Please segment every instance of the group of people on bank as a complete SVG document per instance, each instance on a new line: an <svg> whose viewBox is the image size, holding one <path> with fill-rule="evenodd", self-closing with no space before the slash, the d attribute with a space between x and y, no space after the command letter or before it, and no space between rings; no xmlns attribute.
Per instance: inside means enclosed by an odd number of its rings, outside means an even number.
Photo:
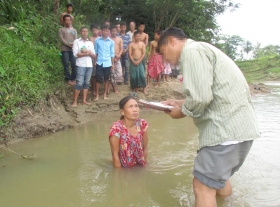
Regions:
<svg viewBox="0 0 280 207"><path fill-rule="evenodd" d="M229 178L241 167L247 156L255 139L260 136L247 82L237 65L226 55L221 51L208 43L195 41L188 38L180 28L171 27L163 32L155 31L155 40L151 42L148 60L148 85L151 78L157 80L164 67L161 63L165 61L175 66L180 64L183 74L183 87L186 98L181 100L167 100L162 103L173 106L173 110L164 112L174 119L180 119L187 116L192 117L199 130L199 142L197 155L194 161L193 178L193 186L196 207L217 207L216 195L229 196L233 192ZM88 40L88 31L85 26L80 29L81 38L77 39L77 32L72 26L73 18L68 14L62 14L63 26L59 31L62 44L62 52L66 79L70 85L75 85L75 92L73 106L77 106L77 97L83 88L83 103L87 105L86 98L92 73L92 83L96 82L93 86L93 91L98 101L100 84L105 83L104 99L106 100L110 84L117 93L117 82L122 82L122 74L124 74L124 84L128 83L128 68L130 68L130 84L132 89L137 91L142 87L147 94L147 88L145 74L145 55L149 37L144 32L145 24L139 24L138 31L134 31L135 23L131 22L134 26L130 32L126 33L126 24L122 21L119 26L110 26L110 22L105 22L100 31L96 25L91 25L92 37ZM119 104L121 118L110 127L109 137L114 167L131 167L138 164L143 166L147 165L148 133L148 123L144 120L139 118L139 107L137 102L133 97L129 96L122 99ZM69 60L72 65L72 71L77 65L77 73L68 73L68 67Z"/></svg>
<svg viewBox="0 0 280 207"><path fill-rule="evenodd" d="M104 83L104 89L103 98L106 99L112 87L114 93L119 93L117 86L122 84L129 85L137 93L141 87L145 95L148 93L148 89L150 82L150 78L157 82L156 87L158 87L162 74L163 81L169 81L169 75L174 75L176 78L179 73L179 67L173 66L173 74L170 63L163 63L161 56L157 52L157 42L161 34L160 30L154 31L154 39L151 43L148 55L146 53L147 47L149 43L149 35L144 32L145 28L145 23L139 23L137 30L135 22L131 21L129 25L130 29L128 32L126 22L118 22L114 25L110 25L110 21L105 21L100 30L96 24L93 24L89 27L92 34L89 38L89 32L87 27L80 28L80 39L73 25L74 18L71 14L72 6L67 4L67 12L62 14L60 20L62 27L59 31L59 36L61 43L61 50L65 76L67 83L75 87L74 94L73 107L77 107L77 99L81 90L83 90L83 104L90 105L87 101L87 96L89 88L91 82L92 93L95 97L96 102L99 98L100 85ZM71 63L71 72L68 64ZM148 70L146 72L146 66L148 66Z"/></svg>

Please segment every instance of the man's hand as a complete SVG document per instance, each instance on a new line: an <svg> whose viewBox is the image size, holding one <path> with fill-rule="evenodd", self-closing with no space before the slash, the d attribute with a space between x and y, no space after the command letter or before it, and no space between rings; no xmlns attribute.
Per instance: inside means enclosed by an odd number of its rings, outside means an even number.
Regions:
<svg viewBox="0 0 280 207"><path fill-rule="evenodd" d="M171 111L165 111L166 114L170 115L171 118L176 119L184 118L185 116L182 112L180 107L179 106L175 106Z"/></svg>
<svg viewBox="0 0 280 207"><path fill-rule="evenodd" d="M111 70L114 70L114 64L112 64Z"/></svg>

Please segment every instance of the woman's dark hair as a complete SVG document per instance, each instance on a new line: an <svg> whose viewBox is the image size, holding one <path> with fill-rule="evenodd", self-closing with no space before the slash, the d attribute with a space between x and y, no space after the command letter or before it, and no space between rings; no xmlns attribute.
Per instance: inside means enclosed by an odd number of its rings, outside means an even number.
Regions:
<svg viewBox="0 0 280 207"><path fill-rule="evenodd" d="M136 99L132 96L128 96L124 97L124 98L120 100L119 105L119 109L124 109L124 107L128 101L132 99L136 101ZM120 118L120 120L124 119L124 118L123 114Z"/></svg>

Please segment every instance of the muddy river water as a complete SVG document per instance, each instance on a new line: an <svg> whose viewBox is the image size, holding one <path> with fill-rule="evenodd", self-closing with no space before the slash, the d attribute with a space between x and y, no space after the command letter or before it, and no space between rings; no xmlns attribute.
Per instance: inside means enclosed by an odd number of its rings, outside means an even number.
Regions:
<svg viewBox="0 0 280 207"><path fill-rule="evenodd" d="M193 161L196 155L198 131L194 125L191 117L180 120L173 120L163 113L142 113L141 117L146 119L150 125L149 132L149 165L145 168L137 167L130 169L116 169L112 168L110 149L108 141L108 131L111 124L118 118L117 114L112 117L101 118L97 121L65 131L56 133L37 139L32 139L12 145L12 149L26 155L34 154L37 158L33 160L25 160L14 154L8 153L0 161L0 207L7 207L125 207L129 206L136 207L169 207L194 206L194 197L192 189L192 177ZM262 137L254 142L252 149L242 168L231 179L234 191L232 196L225 199L217 198L218 206L275 207L280 207L280 82L269 82L265 83L273 88L272 93L267 95L260 95L253 97L255 108ZM1 155L4 150L0 150Z"/></svg>

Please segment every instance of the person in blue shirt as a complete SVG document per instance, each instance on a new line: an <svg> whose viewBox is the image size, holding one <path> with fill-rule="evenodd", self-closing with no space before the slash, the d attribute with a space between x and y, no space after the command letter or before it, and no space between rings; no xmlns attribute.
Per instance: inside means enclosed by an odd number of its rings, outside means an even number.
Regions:
<svg viewBox="0 0 280 207"><path fill-rule="evenodd" d="M96 55L96 96L95 100L96 102L99 98L99 94L100 84L101 84L105 83L104 88L104 99L108 99L107 96L108 87L109 83L109 78L111 74L111 70L114 70L114 59L115 55L114 48L114 41L111 40L108 36L109 32L109 28L107 25L103 25L101 29L102 36L99 38L95 40L94 47Z"/></svg>
<svg viewBox="0 0 280 207"><path fill-rule="evenodd" d="M119 37L122 38L123 42L123 51L121 56L121 60L122 68L124 76L124 84L127 85L128 85L128 79L129 67L128 50L128 46L131 42L130 37L130 35L126 33L126 22L122 21L121 23L120 21L120 30Z"/></svg>

